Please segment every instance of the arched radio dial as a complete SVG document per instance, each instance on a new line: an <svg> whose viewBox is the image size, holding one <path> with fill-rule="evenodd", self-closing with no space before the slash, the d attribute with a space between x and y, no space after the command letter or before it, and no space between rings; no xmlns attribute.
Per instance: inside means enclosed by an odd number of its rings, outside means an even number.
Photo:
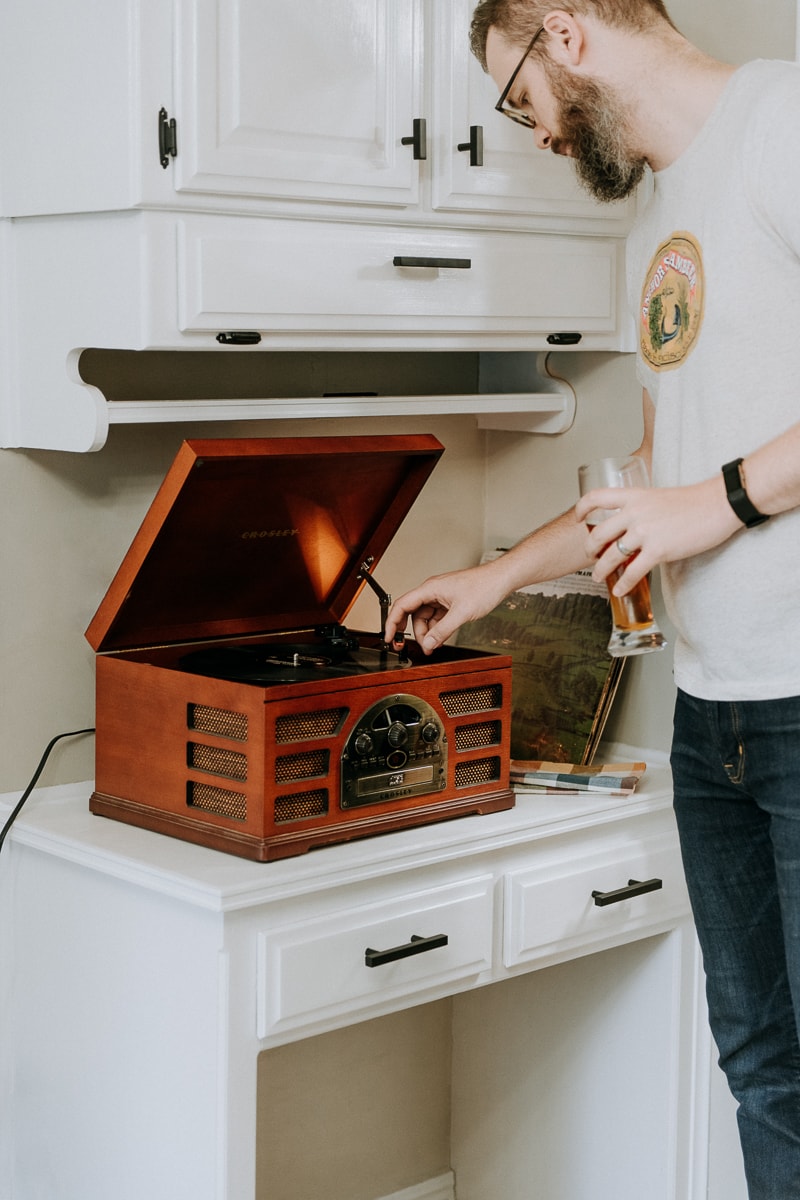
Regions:
<svg viewBox="0 0 800 1200"><path fill-rule="evenodd" d="M362 715L346 741L341 760L341 808L380 803L406 796L416 796L445 789L447 774L447 745L443 723L434 709L425 701L411 694L389 695L374 705Z"/></svg>

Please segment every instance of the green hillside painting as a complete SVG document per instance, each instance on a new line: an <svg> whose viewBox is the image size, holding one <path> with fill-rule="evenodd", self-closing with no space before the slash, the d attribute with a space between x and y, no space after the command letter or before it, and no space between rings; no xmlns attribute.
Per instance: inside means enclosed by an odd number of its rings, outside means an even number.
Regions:
<svg viewBox="0 0 800 1200"><path fill-rule="evenodd" d="M624 659L612 659L606 651L612 622L605 586L598 588L586 571L547 584L514 593L484 618L461 627L457 644L512 656L512 759L581 763L591 762L617 686Z"/></svg>

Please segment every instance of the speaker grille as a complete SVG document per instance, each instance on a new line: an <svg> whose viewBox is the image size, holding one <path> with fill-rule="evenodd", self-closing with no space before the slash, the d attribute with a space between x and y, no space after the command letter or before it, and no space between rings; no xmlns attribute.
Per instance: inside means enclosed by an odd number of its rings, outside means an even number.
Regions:
<svg viewBox="0 0 800 1200"><path fill-rule="evenodd" d="M502 723L498 721L490 721L482 723L458 727L455 732L455 745L457 751L466 751L500 744L502 736Z"/></svg>
<svg viewBox="0 0 800 1200"><path fill-rule="evenodd" d="M292 781L313 778L327 775L329 768L330 754L328 750L317 750L277 758L275 768L275 782L279 784Z"/></svg>
<svg viewBox="0 0 800 1200"><path fill-rule="evenodd" d="M276 741L283 744L311 740L331 736L337 733L348 713L348 708L338 708L279 716L276 721Z"/></svg>
<svg viewBox="0 0 800 1200"><path fill-rule="evenodd" d="M455 768L455 787L462 788L479 785L498 780L501 776L501 761L499 757L486 758L458 763Z"/></svg>
<svg viewBox="0 0 800 1200"><path fill-rule="evenodd" d="M286 795L278 797L275 802L275 822L279 824L302 820L324 815L328 810L328 789L318 789L313 791Z"/></svg>
<svg viewBox="0 0 800 1200"><path fill-rule="evenodd" d="M496 709L502 707L502 684L488 684L484 686L442 693L440 699L445 712L450 716L454 717Z"/></svg>
<svg viewBox="0 0 800 1200"><path fill-rule="evenodd" d="M231 819L242 821L246 819L246 796L242 793L207 784L189 781L187 785L187 805L211 814Z"/></svg>
<svg viewBox="0 0 800 1200"><path fill-rule="evenodd" d="M195 730L239 741L246 741L248 736L248 718L246 714L198 704L188 705L187 722L189 728Z"/></svg>
<svg viewBox="0 0 800 1200"><path fill-rule="evenodd" d="M187 764L194 769L236 780L247 781L247 759L245 754L218 747L214 747L199 743L189 742L187 749Z"/></svg>

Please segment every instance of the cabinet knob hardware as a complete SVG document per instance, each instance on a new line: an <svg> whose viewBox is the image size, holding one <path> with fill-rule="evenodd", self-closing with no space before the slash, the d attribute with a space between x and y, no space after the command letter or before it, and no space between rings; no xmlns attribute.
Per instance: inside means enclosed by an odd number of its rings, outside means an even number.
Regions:
<svg viewBox="0 0 800 1200"><path fill-rule="evenodd" d="M466 269L471 269L471 259L435 257L395 256L393 260L393 265L399 267L447 268Z"/></svg>
<svg viewBox="0 0 800 1200"><path fill-rule="evenodd" d="M256 331L228 331L217 333L216 340L223 345L234 345L238 346L247 345L256 345L260 343L261 339L261 334Z"/></svg>
<svg viewBox="0 0 800 1200"><path fill-rule="evenodd" d="M470 138L468 142L460 143L456 146L459 152L469 152L469 162L470 166L483 166L483 127L480 125L472 125L470 128Z"/></svg>
<svg viewBox="0 0 800 1200"><path fill-rule="evenodd" d="M663 881L657 877L643 882L635 880L629 880L627 886L608 892L592 891L591 895L596 906L606 906L620 902L636 896L659 890L663 887Z"/></svg>
<svg viewBox="0 0 800 1200"><path fill-rule="evenodd" d="M417 118L413 120L412 126L413 132L412 136L401 137L401 145L411 145L413 148L413 158L416 160L425 160L427 157L427 126L425 118Z"/></svg>
<svg viewBox="0 0 800 1200"><path fill-rule="evenodd" d="M365 965L371 968L443 947L448 945L448 934L439 934L426 937L413 935L408 943L392 948L384 950L377 950L369 948L365 949Z"/></svg>

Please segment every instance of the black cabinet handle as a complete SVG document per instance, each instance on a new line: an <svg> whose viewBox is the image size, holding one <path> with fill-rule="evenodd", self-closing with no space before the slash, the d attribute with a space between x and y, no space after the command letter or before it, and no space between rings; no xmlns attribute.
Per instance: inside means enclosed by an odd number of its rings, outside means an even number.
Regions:
<svg viewBox="0 0 800 1200"><path fill-rule="evenodd" d="M546 340L549 345L561 346L576 345L582 340L582 333L575 331L566 331L548 334Z"/></svg>
<svg viewBox="0 0 800 1200"><path fill-rule="evenodd" d="M380 951L369 948L365 949L365 966L370 967L375 967L448 945L448 934L439 934L428 937L413 935L408 943L389 949Z"/></svg>
<svg viewBox="0 0 800 1200"><path fill-rule="evenodd" d="M178 157L176 119L170 118L166 109L162 106L158 115L159 153L160 164L165 170L168 166L170 157Z"/></svg>
<svg viewBox="0 0 800 1200"><path fill-rule="evenodd" d="M416 160L425 160L427 157L427 131L426 120L423 118L415 118L412 123L413 135L401 138L401 145L411 145L413 148L413 158Z"/></svg>
<svg viewBox="0 0 800 1200"><path fill-rule="evenodd" d="M621 902L630 898L661 889L664 882L658 878L654 878L643 882L635 880L629 880L626 887L607 892L595 891L591 893L596 906L605 906Z"/></svg>
<svg viewBox="0 0 800 1200"><path fill-rule="evenodd" d="M405 256L394 256L393 265L397 267L449 268L466 269L471 269L471 259L462 258Z"/></svg>
<svg viewBox="0 0 800 1200"><path fill-rule="evenodd" d="M483 127L480 125L472 125L470 128L470 138L468 142L458 144L456 149L460 152L469 152L469 158L470 166L483 166Z"/></svg>
<svg viewBox="0 0 800 1200"><path fill-rule="evenodd" d="M260 343L261 339L261 335L256 331L224 331L216 334L216 340L223 345L256 345Z"/></svg>

